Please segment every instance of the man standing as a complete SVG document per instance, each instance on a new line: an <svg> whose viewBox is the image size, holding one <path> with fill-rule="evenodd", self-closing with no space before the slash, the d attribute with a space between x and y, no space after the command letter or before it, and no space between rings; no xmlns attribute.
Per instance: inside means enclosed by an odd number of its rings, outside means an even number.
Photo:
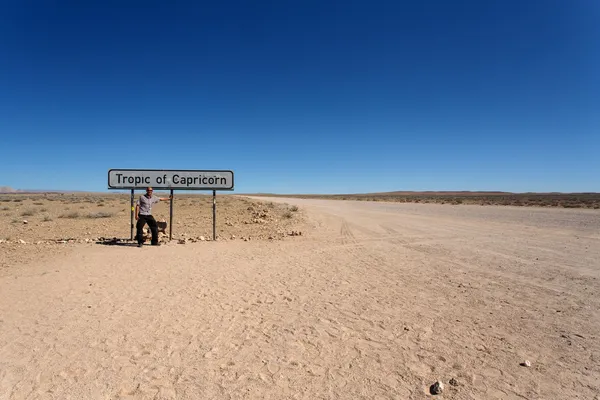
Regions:
<svg viewBox="0 0 600 400"><path fill-rule="evenodd" d="M135 214L137 233L136 237L138 242L138 247L142 247L144 242L143 229L146 223L147 223L150 228L152 235L151 244L157 246L159 245L158 240L158 230L157 223L151 213L152 205L162 200L164 201L169 200L171 196L167 198L161 198L153 195L153 191L152 187L147 187L145 195L141 195L137 202L135 210Z"/></svg>

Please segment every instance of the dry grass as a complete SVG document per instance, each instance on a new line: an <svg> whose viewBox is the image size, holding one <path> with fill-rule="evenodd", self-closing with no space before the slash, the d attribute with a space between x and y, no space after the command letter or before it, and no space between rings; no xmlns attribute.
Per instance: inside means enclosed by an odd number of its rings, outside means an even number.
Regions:
<svg viewBox="0 0 600 400"><path fill-rule="evenodd" d="M343 200L370 201L412 203L432 203L458 205L463 204L516 206L525 207L548 207L600 209L600 193L525 193L521 194L511 193L455 192L392 192L388 193L356 194L322 195L283 195L259 194L255 196L304 198Z"/></svg>
<svg viewBox="0 0 600 400"><path fill-rule="evenodd" d="M29 243L38 241L53 240L64 238L88 238L109 237L130 238L131 199L128 193L83 194L68 194L54 193L48 194L14 193L0 195L0 202L3 206L0 221L10 228L0 232L0 239L9 240L22 239ZM217 195L217 236L230 240L233 237L259 239L282 238L302 224L303 214L297 207L276 203L265 203L229 195ZM173 238L188 237L212 237L212 195L175 193L173 213ZM153 207L153 214L157 221L169 221L169 201L162 201ZM167 197L169 193L155 193L161 197ZM135 198L135 202L142 193L137 191Z"/></svg>

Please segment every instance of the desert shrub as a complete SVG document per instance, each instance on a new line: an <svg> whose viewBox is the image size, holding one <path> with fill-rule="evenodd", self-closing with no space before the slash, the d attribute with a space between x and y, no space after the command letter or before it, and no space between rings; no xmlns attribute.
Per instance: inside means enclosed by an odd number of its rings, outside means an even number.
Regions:
<svg viewBox="0 0 600 400"><path fill-rule="evenodd" d="M75 219L80 217L79 213L77 211L73 211L73 212L66 213L59 215L59 218L62 218Z"/></svg>
<svg viewBox="0 0 600 400"><path fill-rule="evenodd" d="M24 211L19 215L24 216L31 216L35 215L37 211L33 209L29 209Z"/></svg>
<svg viewBox="0 0 600 400"><path fill-rule="evenodd" d="M35 202L32 204L37 205L42 205L45 203L39 202Z"/></svg>
<svg viewBox="0 0 600 400"><path fill-rule="evenodd" d="M287 211L285 212L284 212L282 216L285 218L289 218L288 219L293 217L293 215L291 211Z"/></svg>
<svg viewBox="0 0 600 400"><path fill-rule="evenodd" d="M101 202L102 203L98 203L97 206L100 207L104 207L105 205L105 204Z"/></svg>
<svg viewBox="0 0 600 400"><path fill-rule="evenodd" d="M298 211L298 207L296 205L292 205L294 206L291 206L289 210L293 212L297 212Z"/></svg>
<svg viewBox="0 0 600 400"><path fill-rule="evenodd" d="M38 211L43 212L47 212L48 211L47 208L42 208Z"/></svg>
<svg viewBox="0 0 600 400"><path fill-rule="evenodd" d="M5 211L11 210L9 209L11 208L6 206L1 209Z"/></svg>
<svg viewBox="0 0 600 400"><path fill-rule="evenodd" d="M52 218L50 216L46 215L42 220L43 222L47 222L52 221Z"/></svg>
<svg viewBox="0 0 600 400"><path fill-rule="evenodd" d="M90 213L85 216L87 218L95 219L100 218L109 218L114 216L115 214L111 212L98 212L94 213Z"/></svg>
<svg viewBox="0 0 600 400"><path fill-rule="evenodd" d="M24 200L20 199L13 199L13 202L21 202Z"/></svg>

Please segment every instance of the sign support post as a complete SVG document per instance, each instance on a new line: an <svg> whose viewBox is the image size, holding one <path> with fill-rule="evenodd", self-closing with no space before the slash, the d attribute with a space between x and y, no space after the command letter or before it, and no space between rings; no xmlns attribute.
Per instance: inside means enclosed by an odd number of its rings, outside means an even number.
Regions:
<svg viewBox="0 0 600 400"><path fill-rule="evenodd" d="M134 189L131 189L130 203L131 207L130 220L130 240L134 241L133 240L134 224Z"/></svg>
<svg viewBox="0 0 600 400"><path fill-rule="evenodd" d="M173 194L173 189L171 189L170 192L170 218L169 223L170 227L169 232L169 240L172 240L172 234L173 214L173 205L174 201Z"/></svg>
<svg viewBox="0 0 600 400"><path fill-rule="evenodd" d="M216 241L216 190L213 190L213 241Z"/></svg>

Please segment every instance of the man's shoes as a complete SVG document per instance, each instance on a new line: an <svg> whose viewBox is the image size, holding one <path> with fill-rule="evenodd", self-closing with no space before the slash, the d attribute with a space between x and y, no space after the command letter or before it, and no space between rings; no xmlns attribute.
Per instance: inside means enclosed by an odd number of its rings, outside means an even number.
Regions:
<svg viewBox="0 0 600 400"><path fill-rule="evenodd" d="M160 243L153 243L150 245L155 246L160 246Z"/></svg>
<svg viewBox="0 0 600 400"><path fill-rule="evenodd" d="M143 243L138 243L137 247L142 247L143 245Z"/></svg>

